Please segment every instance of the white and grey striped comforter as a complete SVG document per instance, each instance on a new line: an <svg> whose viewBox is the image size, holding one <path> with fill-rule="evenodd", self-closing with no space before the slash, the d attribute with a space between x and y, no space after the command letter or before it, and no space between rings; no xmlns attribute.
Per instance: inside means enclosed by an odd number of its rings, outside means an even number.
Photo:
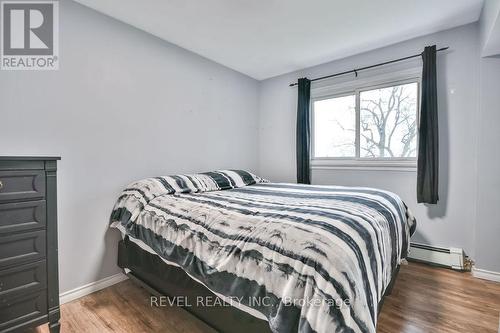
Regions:
<svg viewBox="0 0 500 333"><path fill-rule="evenodd" d="M365 188L268 183L249 172L227 170L202 174L151 178L133 183L125 189L116 204L111 218L112 226L119 228L133 239L143 243L166 261L177 265L212 291L251 314L267 320L273 332L375 332L379 302L397 267L407 254L410 234L416 225L400 197L387 191Z"/></svg>

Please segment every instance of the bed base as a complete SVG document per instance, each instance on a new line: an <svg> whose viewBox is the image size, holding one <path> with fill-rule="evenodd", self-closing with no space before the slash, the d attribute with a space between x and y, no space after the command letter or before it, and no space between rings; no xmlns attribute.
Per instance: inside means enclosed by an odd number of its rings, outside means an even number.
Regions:
<svg viewBox="0 0 500 333"><path fill-rule="evenodd" d="M235 307L229 305L209 306L205 304L196 304L200 296L205 300L218 298L208 288L190 278L182 269L164 263L159 256L148 253L126 237L119 242L118 253L118 267L130 269L128 275L132 281L145 289L154 296L167 296L170 300L177 300L176 305L182 306L186 310L199 319L217 331L223 333L252 333L256 332L263 333L271 333L268 323L264 320L259 319ZM379 314L386 296L390 295L399 270L398 266L386 291L379 304Z"/></svg>
<svg viewBox="0 0 500 333"><path fill-rule="evenodd" d="M197 299L200 295L204 300L208 297L217 298L209 289L195 281L180 268L165 264L159 257L144 250L126 237L119 243L118 258L118 267L131 269L128 276L155 296L168 296L170 300L175 299L190 305L183 308L219 332L228 333L234 332L249 333L260 332L264 333L271 332L268 323L232 306L198 306Z"/></svg>

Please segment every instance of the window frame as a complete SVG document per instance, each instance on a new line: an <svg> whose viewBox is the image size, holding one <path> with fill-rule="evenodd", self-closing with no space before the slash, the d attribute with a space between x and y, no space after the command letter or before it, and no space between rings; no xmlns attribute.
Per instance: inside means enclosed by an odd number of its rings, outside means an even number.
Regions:
<svg viewBox="0 0 500 333"><path fill-rule="evenodd" d="M375 158L361 157L360 134L360 94L365 91L389 87L411 83L417 83L417 112L416 116L417 128L417 153L418 151L418 130L420 118L421 72L421 68L412 68L412 69L364 78L359 78L345 82L326 82L311 89L310 118L311 116L311 168L316 169L359 169L373 170L377 169L384 170L416 171L417 157L379 157ZM315 136L314 102L334 98L355 95L355 127L356 131L355 136L355 157L315 157Z"/></svg>

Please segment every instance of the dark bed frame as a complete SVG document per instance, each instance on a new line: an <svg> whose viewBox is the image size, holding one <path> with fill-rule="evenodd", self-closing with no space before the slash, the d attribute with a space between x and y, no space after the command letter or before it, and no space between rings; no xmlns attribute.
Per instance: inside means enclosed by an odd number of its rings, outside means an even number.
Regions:
<svg viewBox="0 0 500 333"><path fill-rule="evenodd" d="M158 256L144 250L126 237L119 242L118 253L118 267L130 269L129 278L155 296L167 296L171 298L178 297L182 299L183 304L189 304L184 309L217 331L224 333L252 333L257 332L262 333L271 332L267 321L255 317L237 308L227 304L222 306L197 306L197 297L218 297L206 287L190 278L182 269L167 264ZM386 296L390 295L400 267L398 266L387 289L379 304L379 314Z"/></svg>

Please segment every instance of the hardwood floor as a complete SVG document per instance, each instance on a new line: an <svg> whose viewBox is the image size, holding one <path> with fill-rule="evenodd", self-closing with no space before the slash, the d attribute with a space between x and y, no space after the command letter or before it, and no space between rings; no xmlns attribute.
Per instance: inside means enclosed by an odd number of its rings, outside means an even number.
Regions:
<svg viewBox="0 0 500 333"><path fill-rule="evenodd" d="M500 295L500 284L472 277L470 273L463 273L416 263L411 263L407 266L402 266L392 294L387 298L380 314L377 333L389 333L402 332L406 333L435 332L499 333Z"/></svg>
<svg viewBox="0 0 500 333"><path fill-rule="evenodd" d="M407 333L436 332L499 333L500 294L500 283L490 282L474 278L468 273L462 273L415 263L411 263L402 267L391 296L387 297L380 315L377 333ZM215 333L212 329L183 310L176 307L149 307L149 294L128 280L111 287L63 305L62 309L61 333L125 332L204 333ZM30 332L49 332L45 324Z"/></svg>

